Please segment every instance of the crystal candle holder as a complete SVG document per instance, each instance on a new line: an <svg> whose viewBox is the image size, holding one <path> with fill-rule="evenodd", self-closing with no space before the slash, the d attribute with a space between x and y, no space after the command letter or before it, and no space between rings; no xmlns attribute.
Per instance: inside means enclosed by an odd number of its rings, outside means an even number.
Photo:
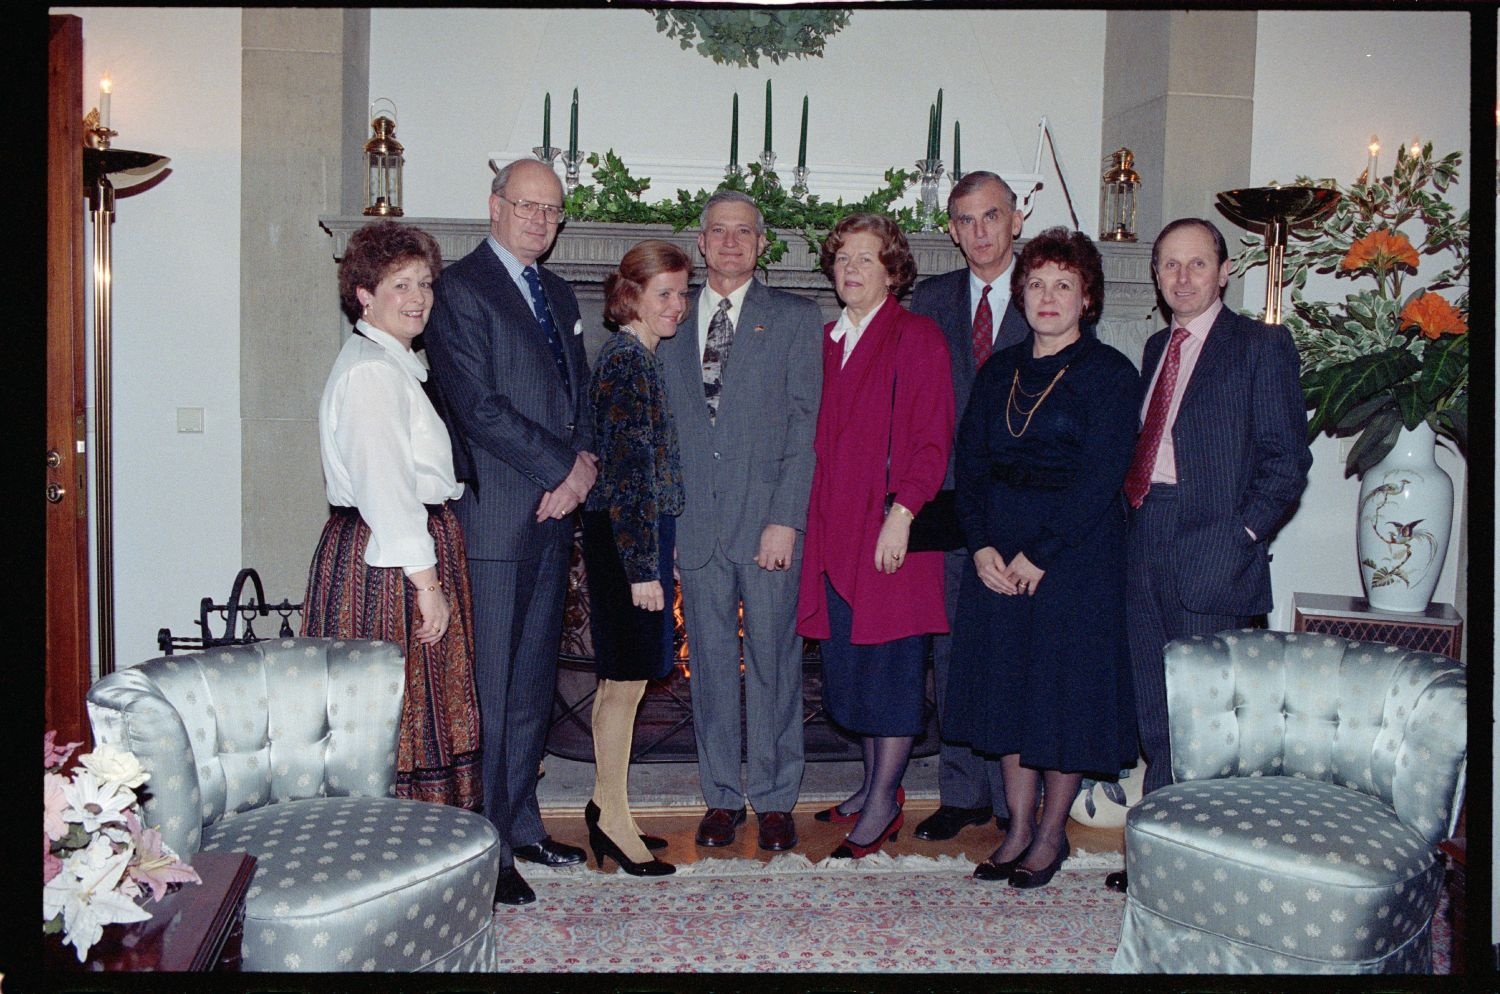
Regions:
<svg viewBox="0 0 1500 994"><path fill-rule="evenodd" d="M565 169L565 193L570 195L579 184L580 168L586 154L581 150L570 153L563 153L562 159Z"/></svg>
<svg viewBox="0 0 1500 994"><path fill-rule="evenodd" d="M942 161L938 159L923 159L915 162L920 174L920 200L921 230L925 232L937 231L935 220L938 210L938 184L944 169Z"/></svg>
<svg viewBox="0 0 1500 994"><path fill-rule="evenodd" d="M791 189L792 196L803 197L808 193L807 180L810 170L804 166L799 166L794 168L793 173L793 185Z"/></svg>

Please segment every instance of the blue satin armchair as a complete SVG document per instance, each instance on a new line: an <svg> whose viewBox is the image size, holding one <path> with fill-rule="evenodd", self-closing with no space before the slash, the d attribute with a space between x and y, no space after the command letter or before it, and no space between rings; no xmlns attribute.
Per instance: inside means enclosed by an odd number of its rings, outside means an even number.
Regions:
<svg viewBox="0 0 1500 994"><path fill-rule="evenodd" d="M1129 889L1114 972L1275 973L1431 973L1431 924L1443 879L1443 861L1435 846L1453 832L1465 789L1467 712L1466 670L1450 657L1318 634L1244 630L1176 640L1165 651L1174 783L1148 795L1130 811L1125 824Z"/></svg>
<svg viewBox="0 0 1500 994"><path fill-rule="evenodd" d="M288 638L159 658L109 675L92 685L86 701L95 739L134 752L152 776L143 790L143 821L160 829L165 842L189 861L198 851L242 851L257 857L256 873L247 895L241 966L246 971L488 971L495 961L492 897L499 866L498 835L488 820L466 810L392 797L397 736L404 684L404 657L393 642Z"/></svg>

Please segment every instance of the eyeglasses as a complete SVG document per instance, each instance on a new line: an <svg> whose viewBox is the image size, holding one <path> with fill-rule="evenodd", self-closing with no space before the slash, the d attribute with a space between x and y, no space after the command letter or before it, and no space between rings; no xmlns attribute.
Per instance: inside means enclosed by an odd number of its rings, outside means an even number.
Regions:
<svg viewBox="0 0 1500 994"><path fill-rule="evenodd" d="M566 219L566 212L563 207L547 204L542 204L527 200L512 200L502 195L496 195L500 198L512 204L515 215L523 219L532 219L540 212L548 224L558 224Z"/></svg>

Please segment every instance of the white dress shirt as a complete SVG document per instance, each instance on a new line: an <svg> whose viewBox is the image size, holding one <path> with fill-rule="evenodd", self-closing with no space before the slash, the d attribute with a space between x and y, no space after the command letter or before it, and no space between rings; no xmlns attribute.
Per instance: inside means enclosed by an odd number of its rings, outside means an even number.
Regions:
<svg viewBox="0 0 1500 994"><path fill-rule="evenodd" d="M1002 321L1011 300L1011 276L1015 262L1013 257L1006 269L991 282L987 284L970 269L970 327L972 327L985 286L991 287L989 300L992 314L991 333L992 346L999 332Z"/></svg>
<svg viewBox="0 0 1500 994"><path fill-rule="evenodd" d="M698 306L698 353L701 361L707 342L709 324L718 309L720 301L727 298L714 291L705 283L702 289ZM739 330L739 317L751 280L750 279L726 296L730 303L728 317L737 334Z"/></svg>
<svg viewBox="0 0 1500 994"><path fill-rule="evenodd" d="M428 373L415 354L389 335L361 320L355 326L365 337L353 334L342 348L327 379L319 406L319 436L328 503L356 507L372 532L364 557L367 564L379 567L402 567L408 575L437 563L424 505L439 504L462 495L462 485L456 481L448 431L420 386Z"/></svg>

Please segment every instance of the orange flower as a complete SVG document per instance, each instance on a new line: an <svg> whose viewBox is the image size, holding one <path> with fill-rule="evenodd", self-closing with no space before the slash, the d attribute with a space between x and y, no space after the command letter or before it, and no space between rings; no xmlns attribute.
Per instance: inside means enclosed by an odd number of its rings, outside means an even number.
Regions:
<svg viewBox="0 0 1500 994"><path fill-rule="evenodd" d="M1420 260L1416 251L1404 234L1380 227L1353 243L1341 262L1341 268L1350 271L1368 267L1380 272L1403 264L1416 271Z"/></svg>
<svg viewBox="0 0 1500 994"><path fill-rule="evenodd" d="M1458 335L1466 333L1468 329L1461 313L1442 296L1434 292L1425 292L1411 299L1402 310L1399 319L1400 328L1404 331L1414 327L1425 337L1434 340L1444 334Z"/></svg>

